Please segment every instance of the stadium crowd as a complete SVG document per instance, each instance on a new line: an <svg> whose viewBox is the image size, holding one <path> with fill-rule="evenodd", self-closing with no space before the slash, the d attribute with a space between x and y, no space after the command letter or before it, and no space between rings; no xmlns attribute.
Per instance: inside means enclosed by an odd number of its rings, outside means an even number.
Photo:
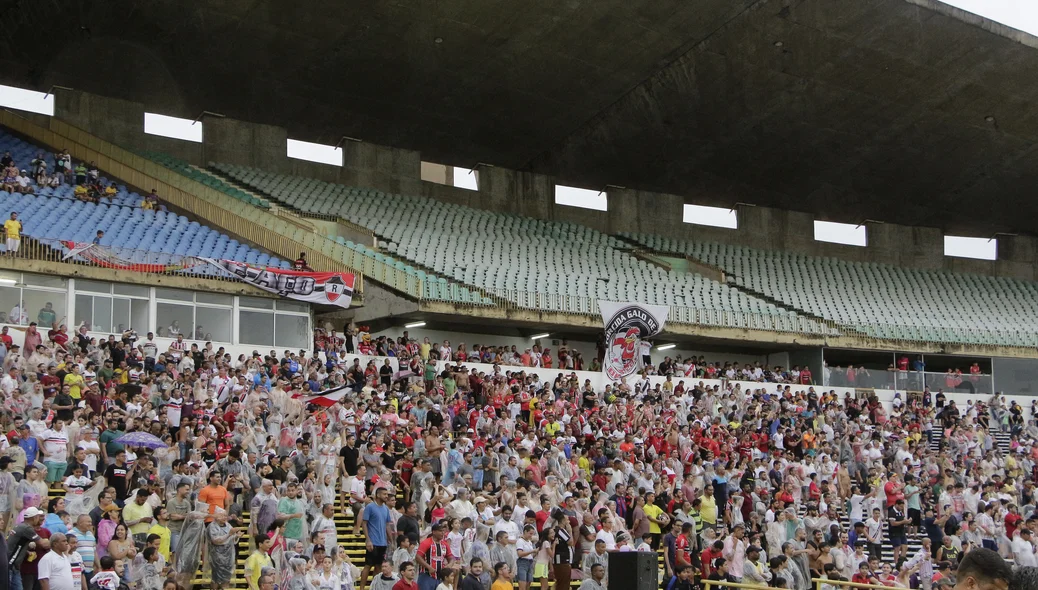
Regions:
<svg viewBox="0 0 1038 590"><path fill-rule="evenodd" d="M407 337L371 339L352 326L342 336L318 329L313 351L272 351L233 358L220 348L178 337L166 348L131 331L98 342L57 322L46 335L30 324L21 347L0 333L2 415L0 445L0 526L6 535L0 567L13 590L186 589L200 576L216 590L235 583L238 548L248 546L244 569L249 589L502 590L513 587L599 590L610 586L609 553L616 551L661 552L664 587L685 590L710 579L806 590L818 579L929 589L969 579L973 590L1004 590L1008 557L1021 566L1036 566L1038 431L1034 413L996 397L963 408L929 392L897 399L889 412L878 402L783 382L752 388L693 384L655 389L622 383L599 390L563 373L550 382L503 362L490 374L465 369L449 342L436 347ZM400 353L409 356L396 372L387 361L364 364L350 352ZM362 537L365 557L355 562L342 538ZM1011 431L1010 453L1002 454L990 429ZM481 357L511 353L492 347L474 347ZM560 366L573 367L579 354L566 349ZM940 438L941 453L930 449L932 437Z"/></svg>

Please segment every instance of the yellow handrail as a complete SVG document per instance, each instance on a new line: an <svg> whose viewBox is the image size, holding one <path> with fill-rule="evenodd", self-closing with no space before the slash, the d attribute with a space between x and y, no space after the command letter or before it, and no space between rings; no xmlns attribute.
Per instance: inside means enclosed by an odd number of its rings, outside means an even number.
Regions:
<svg viewBox="0 0 1038 590"><path fill-rule="evenodd" d="M846 581L837 581L820 578L813 578L811 581L815 584L817 589L821 590L823 585L837 586L850 588L854 588L866 590L874 590L878 589L885 590L904 590L903 588L881 585L865 584Z"/></svg>
<svg viewBox="0 0 1038 590"><path fill-rule="evenodd" d="M827 585L854 588L865 590L905 590L896 587L848 582L817 578L811 580L815 585L817 590L821 590L822 585ZM713 586L718 586L743 589L748 590L764 590L771 587L765 585L738 583L705 579L702 580L705 590L709 590Z"/></svg>
<svg viewBox="0 0 1038 590"><path fill-rule="evenodd" d="M752 590L756 590L769 589L770 587L766 585L739 583L705 579L701 581L704 585L705 590L710 590L711 586L719 586Z"/></svg>
<svg viewBox="0 0 1038 590"><path fill-rule="evenodd" d="M425 291L422 280L381 261L362 256L340 244L323 239L317 243L316 235L294 226L285 220L264 210L247 206L223 193L54 118L50 119L49 128L45 128L6 110L0 112L0 123L21 134L54 148L67 148L74 158L95 163L101 170L129 184L143 189L156 188L164 200L253 243L287 258L292 258L299 252L306 252L309 263L318 270L351 272L356 274L355 291L362 292L365 275L394 289L420 299Z"/></svg>

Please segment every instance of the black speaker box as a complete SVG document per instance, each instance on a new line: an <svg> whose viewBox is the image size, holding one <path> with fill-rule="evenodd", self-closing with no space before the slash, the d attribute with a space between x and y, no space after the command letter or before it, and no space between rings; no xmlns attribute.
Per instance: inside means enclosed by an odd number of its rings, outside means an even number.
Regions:
<svg viewBox="0 0 1038 590"><path fill-rule="evenodd" d="M609 556L607 577L609 588L613 588L625 590L658 590L659 584L658 576L659 564L657 552L642 552L630 551L628 552L610 552Z"/></svg>

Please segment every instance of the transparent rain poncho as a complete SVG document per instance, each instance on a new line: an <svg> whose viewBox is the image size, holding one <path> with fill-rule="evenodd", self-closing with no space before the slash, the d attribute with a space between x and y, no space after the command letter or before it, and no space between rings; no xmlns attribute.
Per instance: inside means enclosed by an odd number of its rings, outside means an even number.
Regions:
<svg viewBox="0 0 1038 590"><path fill-rule="evenodd" d="M186 514L178 546L174 548L175 554L173 569L177 574L178 583L185 587L191 587L191 581L200 570L206 535L206 526L205 519L208 515L209 505L201 502L195 502L195 510Z"/></svg>

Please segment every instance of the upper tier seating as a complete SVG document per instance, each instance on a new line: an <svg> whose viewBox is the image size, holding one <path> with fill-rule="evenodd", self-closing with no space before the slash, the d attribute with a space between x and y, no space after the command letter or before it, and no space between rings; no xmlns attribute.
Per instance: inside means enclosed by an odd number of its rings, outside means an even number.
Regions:
<svg viewBox="0 0 1038 590"><path fill-rule="evenodd" d="M876 263L859 263L780 251L766 251L741 246L681 240L637 233L626 237L657 251L683 254L724 270L736 284L773 298L789 306L860 330L876 337L927 341L1024 346L1038 346L1038 284L1022 280L938 271L917 270Z"/></svg>
<svg viewBox="0 0 1038 590"><path fill-rule="evenodd" d="M482 286L522 307L583 313L593 313L596 299L640 302L673 306L671 321L790 331L824 333L828 327L696 274L665 271L619 250L625 245L616 239L583 226L494 213L418 197L398 195L328 183L312 179L274 174L247 167L213 164L214 169L290 207L307 212L338 216L373 230L383 240L382 247L459 281ZM692 316L680 308L696 308L701 312Z"/></svg>
<svg viewBox="0 0 1038 590"><path fill-rule="evenodd" d="M0 199L6 212L18 212L25 235L55 246L53 240L92 241L98 229L106 232L100 243L111 248L121 258L143 263L171 263L181 256L196 256L228 259L263 266L290 268L292 263L266 254L210 228L171 212L89 203L43 195L10 194L0 191ZM199 266L186 271L196 274L224 276L222 272L211 267Z"/></svg>
<svg viewBox="0 0 1038 590"><path fill-rule="evenodd" d="M357 268L366 268L362 259L366 258L384 263L422 282L425 298L480 305L491 305L495 302L478 291L417 268L360 244L345 240L340 236L321 236L314 234L303 238L315 248L330 256L334 256L328 246L334 243L347 247L355 253L355 258L343 261ZM168 168L250 205L270 210L271 206L267 200L258 198L226 182L221 178L205 170L194 167L186 162L159 152L141 152L144 156Z"/></svg>
<svg viewBox="0 0 1038 590"><path fill-rule="evenodd" d="M47 163L49 172L53 172L53 150L41 148L0 130L0 154L10 152L15 163L19 169L29 170L31 161L42 151ZM117 183L118 192L111 201L112 204L130 207L140 207L143 197L137 193L129 191L125 185ZM36 190L39 193L63 198L74 199L73 186L67 183L53 189ZM101 175L100 180L105 187L109 186L112 181ZM73 161L74 167L78 161ZM109 201L106 196L105 202Z"/></svg>

